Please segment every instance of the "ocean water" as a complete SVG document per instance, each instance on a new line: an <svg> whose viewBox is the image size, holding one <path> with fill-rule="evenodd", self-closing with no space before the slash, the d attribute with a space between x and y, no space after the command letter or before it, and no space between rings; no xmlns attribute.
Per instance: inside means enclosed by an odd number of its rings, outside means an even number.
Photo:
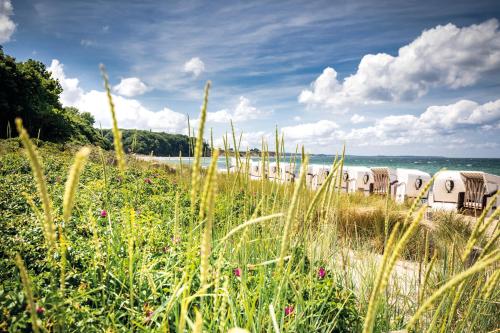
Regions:
<svg viewBox="0 0 500 333"><path fill-rule="evenodd" d="M437 157L394 156L346 156L345 165L350 166L383 167L417 169L428 173L432 175L443 168L450 170L462 170L481 171L497 175L500 175L500 158L459 158ZM331 165L335 156L321 155L310 155L310 164ZM171 164L180 164L179 158L169 157L153 157L154 160ZM224 157L220 157L218 163L218 169L226 169L226 161ZM210 158L206 157L202 159L202 166L209 166ZM188 164L192 162L192 158L183 158L182 163ZM296 161L297 169L300 164L300 156ZM291 157L287 155L286 160L289 161ZM252 158L252 160L258 160L258 158Z"/></svg>

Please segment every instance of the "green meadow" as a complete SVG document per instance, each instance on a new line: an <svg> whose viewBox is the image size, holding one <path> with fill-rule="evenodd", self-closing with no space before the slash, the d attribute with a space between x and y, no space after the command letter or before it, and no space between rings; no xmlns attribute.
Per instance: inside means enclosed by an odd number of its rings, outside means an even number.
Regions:
<svg viewBox="0 0 500 333"><path fill-rule="evenodd" d="M114 120L113 139L114 151L106 151L98 147L51 143L30 138L21 121L16 121L19 137L0 141L0 281L0 331L21 332L142 332L386 332L405 329L409 332L493 332L499 330L500 294L499 208L489 217L482 215L475 220L452 213L428 215L419 198L399 206L386 196L347 195L339 190L343 154L332 160L333 171L318 191L306 188L307 147L292 157L284 156L284 137L263 145L262 162L269 161L269 150L274 150L278 161L301 160L302 169L294 182L280 183L267 180L251 180L243 173L218 172L216 166L219 150L212 148L212 163L207 169L201 167L209 89L207 84L196 141L191 140L194 163L171 166L138 160L125 153L110 95L110 110ZM229 159L229 146L237 147L237 134L225 138L226 148L221 154ZM240 170L244 170L249 158L240 157Z"/></svg>

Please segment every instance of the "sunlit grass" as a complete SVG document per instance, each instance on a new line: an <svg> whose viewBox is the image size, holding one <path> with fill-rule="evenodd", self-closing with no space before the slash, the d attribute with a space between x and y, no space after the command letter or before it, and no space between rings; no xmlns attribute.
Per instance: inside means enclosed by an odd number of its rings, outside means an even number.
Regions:
<svg viewBox="0 0 500 333"><path fill-rule="evenodd" d="M171 168L122 156L119 131L115 133L116 155L86 149L75 155L43 142L38 150L18 125L29 162L20 154L18 140L12 139L2 142L0 163L2 231L5 241L1 246L0 330L97 331L186 331L226 332L235 328L255 332L386 332L407 327L414 330L487 332L498 328L499 266L497 209L492 217L481 216L473 229L465 225L455 216L438 216L432 221L423 222L425 209L418 200L399 206L385 197L342 194L339 188L344 152L332 162L332 171L320 189L313 191L305 186L307 154L284 158L284 139L277 130L274 144L279 164L301 159L302 169L295 182L280 183L267 180L250 180L243 170L248 169L249 158L237 156L237 173L217 173L217 149L209 169L202 169L200 163L204 123L202 119L194 147L195 161L189 171L187 165ZM474 247L484 248L476 262L469 265L466 258ZM261 164L269 163L268 145L263 140ZM233 127L232 138L234 151L240 152L240 140ZM228 162L230 143L227 134L224 139L224 157ZM207 85L201 120L207 111L208 89ZM36 186L39 195L23 197L22 192L32 193ZM43 214L37 211L41 203Z"/></svg>

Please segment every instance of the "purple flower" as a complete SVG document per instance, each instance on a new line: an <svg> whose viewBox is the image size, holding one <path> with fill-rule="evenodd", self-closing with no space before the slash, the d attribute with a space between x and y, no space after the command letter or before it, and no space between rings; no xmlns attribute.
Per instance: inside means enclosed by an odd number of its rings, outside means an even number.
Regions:
<svg viewBox="0 0 500 333"><path fill-rule="evenodd" d="M148 184L152 184L152 182L150 178L146 178L145 177L144 182Z"/></svg>
<svg viewBox="0 0 500 333"><path fill-rule="evenodd" d="M149 323L151 320L154 314L154 311L150 308L148 304L146 304L145 307L145 320L144 318L145 323Z"/></svg>
<svg viewBox="0 0 500 333"><path fill-rule="evenodd" d="M37 305L36 312L37 314L42 315L45 311L44 307L38 306Z"/></svg>
<svg viewBox="0 0 500 333"><path fill-rule="evenodd" d="M291 305L289 305L285 307L284 312L285 310L285 315L287 316L291 315L294 311L294 307Z"/></svg>
<svg viewBox="0 0 500 333"><path fill-rule="evenodd" d="M100 216L103 218L107 217L107 211L103 209L102 211L101 209Z"/></svg>
<svg viewBox="0 0 500 333"><path fill-rule="evenodd" d="M237 277L241 277L242 271L242 269L238 267L239 268L235 268L233 271L233 274Z"/></svg>
<svg viewBox="0 0 500 333"><path fill-rule="evenodd" d="M325 268L321 267L320 267L318 271L318 277L319 279L323 279L325 277L326 273L326 272Z"/></svg>

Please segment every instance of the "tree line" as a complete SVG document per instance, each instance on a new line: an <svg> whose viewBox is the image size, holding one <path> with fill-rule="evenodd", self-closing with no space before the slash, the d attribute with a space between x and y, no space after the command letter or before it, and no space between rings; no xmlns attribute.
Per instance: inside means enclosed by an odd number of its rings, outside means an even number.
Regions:
<svg viewBox="0 0 500 333"><path fill-rule="evenodd" d="M41 140L59 143L92 144L107 149L112 149L112 135L110 130L100 130L94 127L95 120L90 112L82 112L73 107L63 107L60 101L60 95L63 90L58 80L53 78L43 63L36 60L30 59L20 63L13 57L4 53L3 49L0 45L0 138L8 138L18 136L14 124L15 118L21 118L25 127L31 136ZM142 130L122 130L122 139L126 151L142 154L153 154L159 156L176 156L180 153L184 156L190 156L194 139L184 135ZM209 151L207 143L204 142L204 151Z"/></svg>

